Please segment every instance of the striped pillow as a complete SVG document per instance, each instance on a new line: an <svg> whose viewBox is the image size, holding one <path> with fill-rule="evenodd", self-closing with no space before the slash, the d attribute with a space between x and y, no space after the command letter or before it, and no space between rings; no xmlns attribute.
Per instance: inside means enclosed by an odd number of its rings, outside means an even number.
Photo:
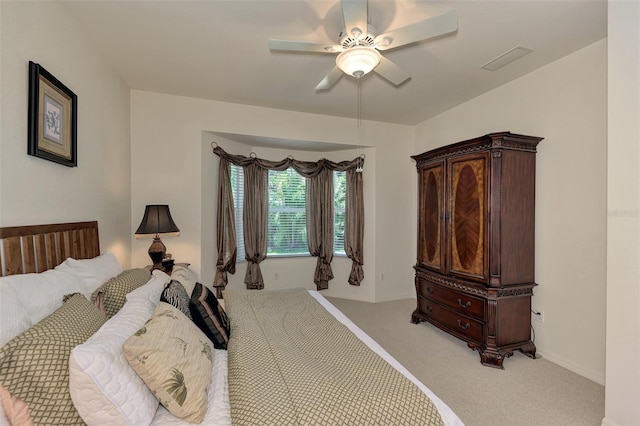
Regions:
<svg viewBox="0 0 640 426"><path fill-rule="evenodd" d="M172 279L165 287L159 301L167 303L177 308L191 320L192 318L190 311L190 297L182 283Z"/></svg>
<svg viewBox="0 0 640 426"><path fill-rule="evenodd" d="M230 324L227 315L213 293L206 287L197 282L190 298L190 310L193 321L213 343L216 349L227 349L227 345L230 337Z"/></svg>

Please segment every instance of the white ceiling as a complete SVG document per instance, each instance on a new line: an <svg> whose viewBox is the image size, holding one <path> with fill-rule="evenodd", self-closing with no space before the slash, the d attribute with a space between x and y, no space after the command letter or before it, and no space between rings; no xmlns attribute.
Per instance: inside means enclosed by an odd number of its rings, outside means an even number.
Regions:
<svg viewBox="0 0 640 426"><path fill-rule="evenodd" d="M335 55L305 53L271 52L267 44L269 38L337 43L343 24L340 1L297 0L279 1L266 0L200 1L179 0L175 1L69 1L64 4L86 30L87 35L131 88L178 95L343 117L357 117L357 86L355 78L343 76L331 90L317 93L314 88L335 65ZM458 15L458 32L452 35L387 51L382 53L413 76L409 81L397 88L373 72L363 77L361 83L362 119L404 124L416 124L605 37L607 21L607 0L555 1L528 0L484 1L369 0L369 15L371 23L380 33L399 28L454 9ZM532 48L534 52L495 72L484 70L481 66L517 45Z"/></svg>

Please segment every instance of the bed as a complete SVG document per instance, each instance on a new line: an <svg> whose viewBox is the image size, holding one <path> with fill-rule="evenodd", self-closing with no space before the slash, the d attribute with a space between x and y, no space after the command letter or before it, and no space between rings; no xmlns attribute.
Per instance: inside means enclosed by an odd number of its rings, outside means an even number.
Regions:
<svg viewBox="0 0 640 426"><path fill-rule="evenodd" d="M0 424L8 424L8 416L18 423L25 412L47 418L40 422L74 424L145 424L164 425L200 423L208 425L363 424L430 424L463 425L450 408L318 292L296 289L273 291L224 291L224 307L215 308L229 316L230 332L227 350L213 347L218 336L206 336L175 306L164 299L169 283L178 280L191 295L207 290L184 271L174 271L171 278L159 270L146 277L144 270L122 270L111 253L100 254L97 221L0 228L0 292L2 337L0 355L0 397L6 413L0 413ZM4 387L8 369L25 357L20 350L32 351L52 334L51 330L70 318L85 317L88 329L83 336L72 336L60 359L64 365L59 386L48 391L41 408L26 403ZM135 280L146 282L127 291L120 306L105 320L90 297L109 283ZM184 383L160 379L152 368L171 368L171 373L184 372ZM75 303L88 313L60 314ZM24 347L14 342L26 335L36 338ZM175 325L178 337L159 336ZM148 354L170 357L154 361ZM63 304L61 296L73 293ZM35 287L22 295L24 287ZM45 379L47 387L54 380Z"/></svg>

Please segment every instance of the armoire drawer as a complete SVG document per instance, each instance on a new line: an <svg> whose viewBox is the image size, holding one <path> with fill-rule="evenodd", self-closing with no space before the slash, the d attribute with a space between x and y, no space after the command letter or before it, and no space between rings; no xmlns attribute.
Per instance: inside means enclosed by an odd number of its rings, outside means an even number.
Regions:
<svg viewBox="0 0 640 426"><path fill-rule="evenodd" d="M419 279L418 291L420 295L438 302L459 312L477 319L484 322L485 303L483 299L472 297L464 293L442 287L425 280Z"/></svg>
<svg viewBox="0 0 640 426"><path fill-rule="evenodd" d="M436 322L444 328L461 337L478 343L483 341L483 324L468 317L460 315L441 306L437 303L422 297L418 297L419 303L420 311L428 317Z"/></svg>

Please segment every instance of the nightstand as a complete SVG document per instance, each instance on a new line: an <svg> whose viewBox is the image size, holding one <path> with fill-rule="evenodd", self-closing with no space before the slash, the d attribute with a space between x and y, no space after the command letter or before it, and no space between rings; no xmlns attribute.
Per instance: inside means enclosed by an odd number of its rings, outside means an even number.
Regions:
<svg viewBox="0 0 640 426"><path fill-rule="evenodd" d="M174 266L180 266L186 269L190 266L190 263L176 263L174 259L168 259L162 261L163 270L167 275L171 276ZM151 270L152 270L153 266L154 265L148 265L145 267Z"/></svg>

